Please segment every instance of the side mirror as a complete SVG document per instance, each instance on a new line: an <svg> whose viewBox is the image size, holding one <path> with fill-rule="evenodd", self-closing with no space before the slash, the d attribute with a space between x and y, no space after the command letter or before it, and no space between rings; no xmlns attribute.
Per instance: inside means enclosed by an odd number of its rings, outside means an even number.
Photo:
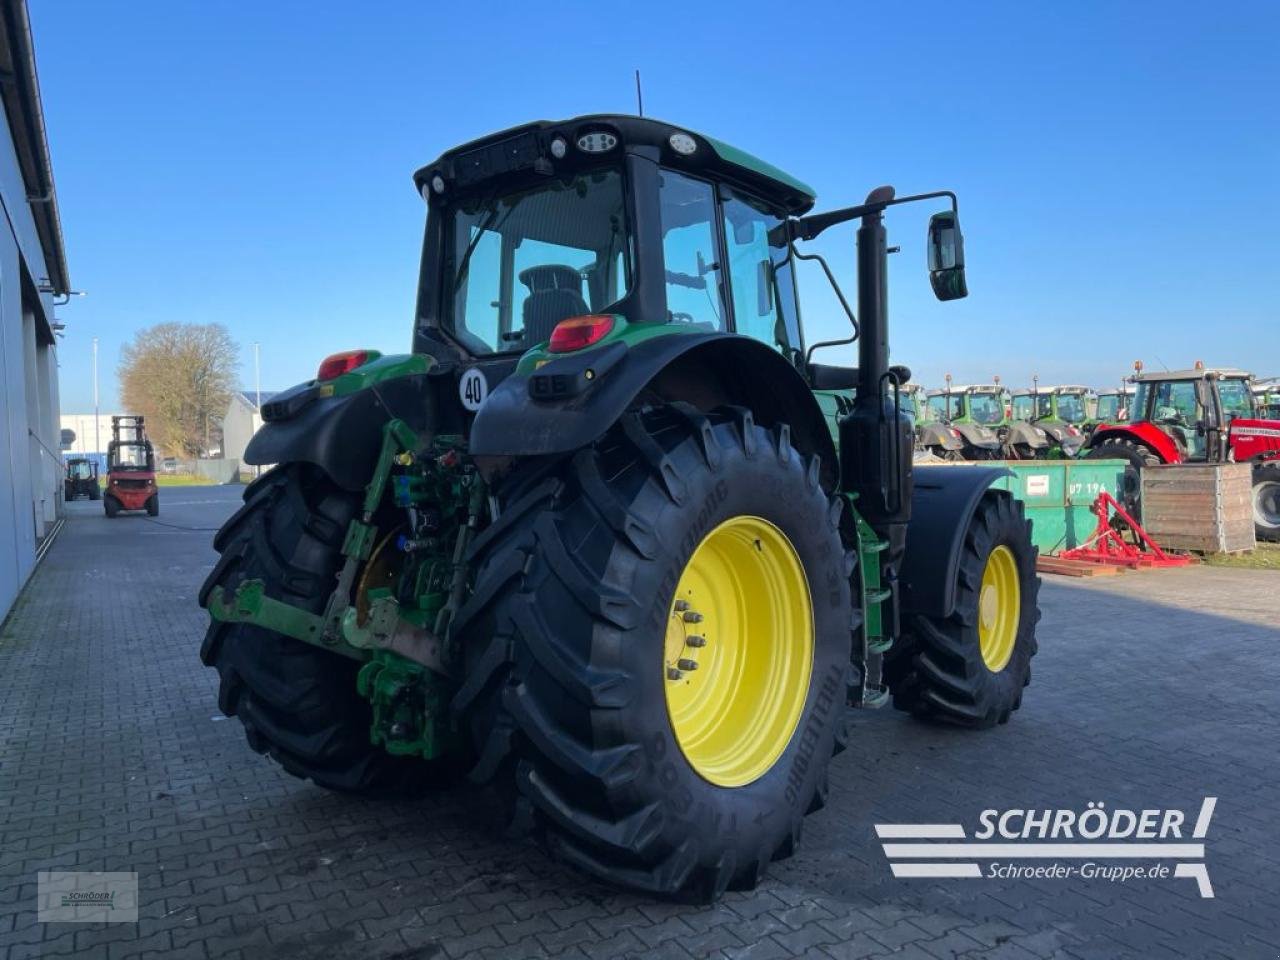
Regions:
<svg viewBox="0 0 1280 960"><path fill-rule="evenodd" d="M931 285L938 300L947 301L966 297L968 292L964 266L963 240L956 214L950 210L932 215L928 229L928 266Z"/></svg>

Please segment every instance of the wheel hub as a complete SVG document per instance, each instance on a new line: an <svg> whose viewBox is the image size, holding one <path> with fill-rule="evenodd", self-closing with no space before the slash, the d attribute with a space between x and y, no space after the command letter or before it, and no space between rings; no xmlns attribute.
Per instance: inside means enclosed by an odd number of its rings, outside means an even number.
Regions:
<svg viewBox="0 0 1280 960"><path fill-rule="evenodd" d="M758 517L742 516L729 519L708 533L691 556L677 585L667 621L663 664L668 715L681 750L697 774L715 785L730 787L746 785L764 775L784 751L798 723L809 692L815 638L812 605L804 569L792 544L777 527Z"/></svg>
<svg viewBox="0 0 1280 960"><path fill-rule="evenodd" d="M984 570L979 595L978 623L980 651L985 665L992 673L998 673L1006 667L1012 655L1016 643L1021 609L1020 584L1016 560L1012 551L1008 546L1002 544L995 547L988 557Z"/></svg>

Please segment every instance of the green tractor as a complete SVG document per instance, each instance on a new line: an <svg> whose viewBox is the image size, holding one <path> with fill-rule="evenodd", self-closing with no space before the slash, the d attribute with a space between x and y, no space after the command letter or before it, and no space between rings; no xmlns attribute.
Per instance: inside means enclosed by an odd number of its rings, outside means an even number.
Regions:
<svg viewBox="0 0 1280 960"><path fill-rule="evenodd" d="M917 451L947 461L964 461L965 437L960 430L936 419L927 401L926 391L919 384L909 383L901 388L906 407L911 413L915 427L915 439Z"/></svg>
<svg viewBox="0 0 1280 960"><path fill-rule="evenodd" d="M1011 420L1017 423L1030 425L1044 432L1050 442L1043 447L1035 448L1035 456L1043 458L1074 457L1078 455L1086 439L1084 427L1088 419L1088 406L1091 400L1089 388L1082 386L1060 386L1041 388L1037 385L1031 389L1017 390L1012 393Z"/></svg>
<svg viewBox="0 0 1280 960"><path fill-rule="evenodd" d="M1100 425L1106 423L1121 423L1127 420L1128 414L1133 398L1135 389L1131 386L1098 389L1084 425L1085 434L1090 434Z"/></svg>
<svg viewBox="0 0 1280 960"><path fill-rule="evenodd" d="M932 421L957 433L962 444L960 459L969 461L1002 459L1002 447L998 428L1006 422L1006 393L998 384L982 385L952 386L950 374L946 374L946 388L927 392L927 408Z"/></svg>
<svg viewBox="0 0 1280 960"><path fill-rule="evenodd" d="M650 119L603 115L519 126L449 151L414 177L428 210L411 355L354 350L327 357L313 380L271 397L244 460L278 465L253 483L213 543L221 556L198 596L212 618L200 656L220 674L220 709L241 719L249 744L295 775L348 794L396 794L451 782L459 775L494 785L506 811L541 837L554 854L607 881L655 894L711 899L729 887L749 888L799 841L803 816L824 806L829 759L846 743L845 706L895 705L920 717L978 728L1005 722L1022 701L1039 618L1034 551L1020 502L992 486L1002 469L912 468L912 421L900 398L909 371L888 365L885 211L899 203L946 198L928 229L929 278L939 300L966 295L956 199L949 191L901 198L882 186L858 206L812 215L813 190L772 166L712 138ZM857 368L820 368L807 362L795 287L795 244L857 219ZM833 438L815 389L857 391Z"/></svg>
<svg viewBox="0 0 1280 960"><path fill-rule="evenodd" d="M1254 379L1252 389L1257 414L1260 418L1269 419L1280 419L1280 377Z"/></svg>

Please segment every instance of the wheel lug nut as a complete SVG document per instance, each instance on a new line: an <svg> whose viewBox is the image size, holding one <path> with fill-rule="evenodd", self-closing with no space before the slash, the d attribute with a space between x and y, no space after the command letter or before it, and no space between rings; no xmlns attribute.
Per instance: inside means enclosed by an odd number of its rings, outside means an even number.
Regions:
<svg viewBox="0 0 1280 960"><path fill-rule="evenodd" d="M677 681L681 679L683 675L681 670L674 667L668 667L667 672L667 679L671 681Z"/></svg>
<svg viewBox="0 0 1280 960"><path fill-rule="evenodd" d="M686 644L691 647L698 648L704 647L707 642L707 638L704 636L694 634L686 637Z"/></svg>
<svg viewBox="0 0 1280 960"><path fill-rule="evenodd" d="M689 602L683 599L677 599L674 603L674 609L678 612L682 612L689 609Z"/></svg>
<svg viewBox="0 0 1280 960"><path fill-rule="evenodd" d="M698 669L698 663L692 659L682 658L677 661L678 666L681 671L692 671Z"/></svg>
<svg viewBox="0 0 1280 960"><path fill-rule="evenodd" d="M703 621L703 615L693 611L687 611L683 613L683 621L691 623L698 623Z"/></svg>

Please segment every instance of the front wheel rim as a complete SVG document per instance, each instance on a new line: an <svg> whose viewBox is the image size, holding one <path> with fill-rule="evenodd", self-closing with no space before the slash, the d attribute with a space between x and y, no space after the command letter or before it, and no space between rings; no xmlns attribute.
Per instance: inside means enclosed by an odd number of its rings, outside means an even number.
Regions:
<svg viewBox="0 0 1280 960"><path fill-rule="evenodd" d="M980 587L978 617L980 651L985 665L992 673L999 673L1007 666L1015 646L1020 618L1021 588L1016 559L1011 549L1002 544L995 547L988 556Z"/></svg>
<svg viewBox="0 0 1280 960"><path fill-rule="evenodd" d="M738 516L722 522L705 536L691 556L678 581L667 621L663 666L667 710L673 733L689 765L704 779L721 787L741 787L765 775L785 750L798 725L809 692L816 637L812 603L804 568L791 541L774 524L755 516Z"/></svg>

